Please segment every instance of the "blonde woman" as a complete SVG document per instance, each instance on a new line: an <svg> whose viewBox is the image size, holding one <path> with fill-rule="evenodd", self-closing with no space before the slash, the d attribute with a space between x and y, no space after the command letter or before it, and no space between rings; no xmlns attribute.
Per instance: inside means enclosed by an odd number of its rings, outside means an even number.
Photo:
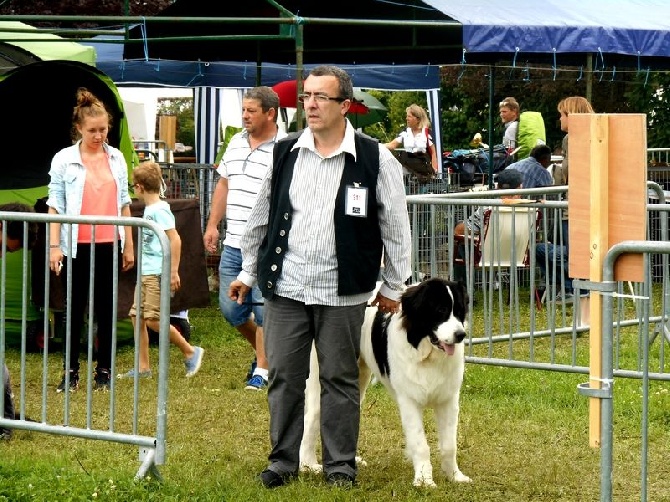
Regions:
<svg viewBox="0 0 670 502"><path fill-rule="evenodd" d="M556 166L553 172L555 185L568 185L568 118L571 113L594 113L592 106L586 98L579 96L566 97L557 104L557 109L560 114L560 122L561 130L566 133L562 142L562 148L563 160L560 166Z"/></svg>
<svg viewBox="0 0 670 502"><path fill-rule="evenodd" d="M416 104L412 104L406 108L406 120L407 128L399 133L395 139L384 145L390 150L394 150L402 146L408 154L417 155L426 155L430 148L431 165L434 171L438 172L438 167L436 151L430 133L430 123L426 111L420 106Z"/></svg>
<svg viewBox="0 0 670 502"><path fill-rule="evenodd" d="M568 275L569 239L568 210L563 210L561 219L562 233L562 245L550 243L541 243L536 246L536 260L546 277L547 272L546 267L548 263L554 269L553 274L550 268L550 277L557 277L563 271L563 284L556 280L555 289L559 294L557 298L563 297L566 301L574 295L572 280ZM566 97L558 103L557 108L560 114L561 129L566 133L562 143L563 162L553 169L554 185L568 185L568 131L569 115L575 113L595 113L590 103L586 98L579 96ZM566 192L565 200L568 194Z"/></svg>

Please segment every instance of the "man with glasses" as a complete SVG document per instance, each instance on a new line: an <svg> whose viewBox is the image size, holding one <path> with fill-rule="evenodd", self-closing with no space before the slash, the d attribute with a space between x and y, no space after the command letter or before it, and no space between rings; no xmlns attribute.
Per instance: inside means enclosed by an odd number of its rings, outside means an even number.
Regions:
<svg viewBox="0 0 670 502"><path fill-rule="evenodd" d="M406 279L410 276L410 230L402 177L402 167L389 150L367 136L357 133L346 117L353 98L353 88L350 76L336 66L318 66L313 69L305 81L300 100L304 107L308 128L277 143L274 153L273 168L264 181L241 242L244 261L242 271L230 287L229 297L241 302L257 281L265 299L265 340L270 369L268 393L271 443L270 464L259 476L266 488L280 487L298 475L300 442L302 438L306 380L309 374L311 346L314 342L318 356L321 389L321 424L323 468L327 483L335 486L352 487L357 473L355 458L359 431L360 397L358 382L358 362L360 336L366 305L376 286L383 254L382 285L371 303L386 313L397 312Z"/></svg>
<svg viewBox="0 0 670 502"><path fill-rule="evenodd" d="M231 139L217 169L220 176L212 197L212 203L204 237L204 244L207 251L214 252L218 249L219 233L218 228L222 218L226 218L226 231L219 269L219 303L222 314L248 341L255 351L255 358L246 377L246 390L264 390L267 386L268 368L263 341L263 320L262 295L256 286L245 303L240 304L228 298L228 287L242 269L242 255L240 249L240 238L265 176L272 163L272 151L277 140L287 135L277 127L279 98L275 91L268 87L262 86L249 89L243 97L242 110L243 130Z"/></svg>
<svg viewBox="0 0 670 502"><path fill-rule="evenodd" d="M24 222L16 220L8 221L3 221L0 216L0 258L4 257L5 252L9 253L17 251L25 245L31 248L37 238L37 225L34 223L28 223L28 241L24 243ZM15 408L9 371L5 363L3 369L4 393L4 418L12 420L15 418ZM19 203L0 204L0 212L21 212L32 213L33 209L29 206ZM4 428L0 427L0 439L10 439L12 434L11 429ZM3 238L3 233L7 236Z"/></svg>

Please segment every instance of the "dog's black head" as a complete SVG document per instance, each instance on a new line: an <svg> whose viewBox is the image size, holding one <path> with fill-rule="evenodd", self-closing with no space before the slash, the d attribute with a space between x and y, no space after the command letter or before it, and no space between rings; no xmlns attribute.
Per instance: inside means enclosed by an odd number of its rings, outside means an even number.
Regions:
<svg viewBox="0 0 670 502"><path fill-rule="evenodd" d="M408 343L417 348L419 344L424 338L428 338L435 347L449 354L453 354L454 344L462 342L466 335L465 328L468 302L465 287L462 283L449 281L438 278L431 278L408 288L401 298L403 325L407 333Z"/></svg>

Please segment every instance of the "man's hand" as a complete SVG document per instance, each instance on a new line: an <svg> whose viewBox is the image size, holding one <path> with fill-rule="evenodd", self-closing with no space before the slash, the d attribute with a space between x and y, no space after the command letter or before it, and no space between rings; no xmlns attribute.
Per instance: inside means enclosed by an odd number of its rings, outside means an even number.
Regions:
<svg viewBox="0 0 670 502"><path fill-rule="evenodd" d="M239 304L242 305L247 295L251 288L239 280L234 280L229 287L228 295L231 300L235 301Z"/></svg>
<svg viewBox="0 0 670 502"><path fill-rule="evenodd" d="M398 312L400 306L400 302L392 300L384 296L379 293L377 293L376 297L371 303L372 306L377 306L380 311L383 312L395 313Z"/></svg>

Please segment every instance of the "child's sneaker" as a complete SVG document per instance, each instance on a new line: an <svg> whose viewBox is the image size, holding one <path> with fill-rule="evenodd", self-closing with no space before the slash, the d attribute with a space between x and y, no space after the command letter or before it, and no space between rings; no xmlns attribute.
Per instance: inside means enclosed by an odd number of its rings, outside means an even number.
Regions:
<svg viewBox="0 0 670 502"><path fill-rule="evenodd" d="M185 360L186 373L185 377L189 378L195 375L199 371L204 353L204 349L200 347L194 347L194 354L189 358Z"/></svg>
<svg viewBox="0 0 670 502"><path fill-rule="evenodd" d="M268 381L264 379L261 375L256 374L251 377L247 382L245 389L248 390L254 390L258 391L263 390L268 387Z"/></svg>
<svg viewBox="0 0 670 502"><path fill-rule="evenodd" d="M134 379L136 372L134 368L124 373L118 374L117 377L119 379ZM137 372L139 378L144 378L148 379L152 378L152 369Z"/></svg>
<svg viewBox="0 0 670 502"><path fill-rule="evenodd" d="M79 378L78 371L73 370L69 370L69 388L70 392L77 390L79 386ZM63 377L60 383L56 389L57 393L61 393L65 391L66 387L66 375L64 371Z"/></svg>

